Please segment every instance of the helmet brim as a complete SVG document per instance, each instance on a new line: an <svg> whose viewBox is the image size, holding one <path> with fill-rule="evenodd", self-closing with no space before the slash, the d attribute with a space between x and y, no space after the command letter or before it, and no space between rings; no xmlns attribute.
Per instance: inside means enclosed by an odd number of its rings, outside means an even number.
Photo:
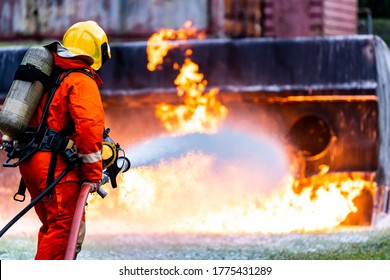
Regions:
<svg viewBox="0 0 390 280"><path fill-rule="evenodd" d="M57 41L55 41L51 43L43 46L50 50L56 52L58 56L65 58L77 58L81 59L85 61L91 66L94 62L94 58L90 56L85 54L77 53L77 50L72 50L67 48Z"/></svg>

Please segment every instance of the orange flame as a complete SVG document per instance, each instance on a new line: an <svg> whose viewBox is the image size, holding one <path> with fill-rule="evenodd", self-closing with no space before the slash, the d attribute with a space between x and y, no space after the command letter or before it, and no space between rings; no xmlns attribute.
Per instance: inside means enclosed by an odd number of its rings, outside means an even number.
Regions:
<svg viewBox="0 0 390 280"><path fill-rule="evenodd" d="M180 73L177 77L174 82L177 88L179 96L184 96L184 105L172 105L165 103L157 104L155 114L163 123L166 129L177 134L182 134L194 132L206 132L213 133L217 132L220 124L227 117L227 108L220 103L217 97L219 90L215 88L205 93L204 92L207 83L202 74L198 72L199 68L197 64L186 57L184 64L180 70Z"/></svg>
<svg viewBox="0 0 390 280"><path fill-rule="evenodd" d="M260 170L252 170L252 166L236 165L225 163L215 171L216 157L199 153L190 153L185 156L152 166L140 167L131 169L120 179L118 192L110 194L110 202L104 201L102 207L110 208L107 212L121 209L114 212L126 221L116 231L180 232L217 233L271 233L314 232L331 230L337 227L352 213L357 211L354 201L364 189L372 190L375 184L356 175L352 177L348 174L328 175L329 166L321 165L317 180L305 180L306 184L297 191L297 187L301 181L294 181L292 174L281 174L280 178L287 178L277 184L273 184L267 174L261 174ZM218 89L212 89L206 93L207 82L199 71L199 66L189 58L192 50L186 50L186 57L182 67L177 62L172 67L180 72L174 82L179 97L183 98L183 104L175 105L164 103L157 105L155 114L163 123L166 129L173 134L195 132L217 132L219 126L226 117L229 110L218 101ZM184 30L163 30L153 35L148 42L148 70L155 71L174 44L167 40L180 40L196 35L196 31L187 24ZM106 211L93 211L99 204L93 196L89 203L90 213L98 216Z"/></svg>
<svg viewBox="0 0 390 280"><path fill-rule="evenodd" d="M273 192L266 194L260 185L261 181L270 181L266 174L260 176L256 174L259 170L249 170L248 166L237 166L227 163L219 167L227 172L219 173L215 171L216 159L212 156L199 153L190 153L183 157L166 162L161 163L157 166L132 169L124 175L120 182L117 197L109 197L116 200L112 207L117 216L119 208L129 227L121 226L123 231L134 231L192 233L229 233L233 234L254 233L270 233L315 232L331 230L340 225L350 213L358 211L353 201L363 189L372 187L370 182L357 178L350 178L345 175L340 175L339 182L327 182L326 175L318 186L309 186L305 188L298 194L293 191L294 180L289 175L282 183L282 187L276 185ZM253 188L253 180L259 181L258 187ZM105 211L96 211L90 209L90 213L100 213ZM95 207L97 203L93 203L88 207Z"/></svg>
<svg viewBox="0 0 390 280"><path fill-rule="evenodd" d="M156 117L161 120L166 130L176 134L182 134L196 132L202 132L213 133L217 132L219 125L226 119L228 110L219 101L217 97L219 90L215 88L205 92L207 84L203 74L199 72L199 66L188 57L192 54L192 50L188 49L185 51L186 57L178 75L174 82L178 92L178 96L184 98L184 104L178 105L173 105L165 103L157 104L155 112ZM187 22L185 28L177 31L171 30L164 30L152 35L148 42L147 50L148 56L148 70L153 71L157 69L157 65L162 64L164 58L172 47L167 41L177 39L183 40L190 36L196 36L196 29L190 28L191 24ZM174 69L179 69L179 65L175 62Z"/></svg>
<svg viewBox="0 0 390 280"><path fill-rule="evenodd" d="M164 58L168 53L168 51L176 46L175 44L172 44L172 40L186 40L187 38L191 38L196 37L200 38L204 37L204 33L198 33L195 28L191 27L193 22L187 21L185 24L183 29L176 30L172 29L163 29L156 33L152 34L147 43L147 50L148 60L147 69L150 71L155 71L159 65L163 63Z"/></svg>

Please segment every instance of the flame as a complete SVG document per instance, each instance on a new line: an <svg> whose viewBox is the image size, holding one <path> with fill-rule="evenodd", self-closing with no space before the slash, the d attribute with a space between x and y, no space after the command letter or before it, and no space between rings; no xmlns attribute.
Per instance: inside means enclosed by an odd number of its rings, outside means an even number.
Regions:
<svg viewBox="0 0 390 280"><path fill-rule="evenodd" d="M198 152L191 152L183 156L167 161L163 161L154 166L145 166L131 169L120 178L118 192L110 195L110 200L100 203L93 196L89 203L89 216L97 220L106 213L115 211L116 217L124 218L116 232L123 231L173 232L186 233L279 233L328 231L337 228L350 214L359 211L353 201L366 189L372 189L376 183L358 176L349 174L327 174L331 167L321 164L316 180L294 180L293 174L297 174L298 168L294 162L289 174L280 175L285 179L275 184L267 174L249 164L222 162L215 156ZM161 103L156 106L155 114L169 132L174 135L195 132L215 133L227 116L228 110L218 99L219 90L215 88L206 91L207 81L196 63L190 59L193 50L187 49L184 64L174 63L173 68L180 71L174 82L179 97L183 99L183 104L176 105ZM171 40L183 40L197 34L188 22L183 30L164 30L152 35L148 42L148 69L154 72L162 63L169 50L176 46ZM95 207L109 208L94 211ZM271 143L278 145L274 138ZM276 149L283 150L282 146Z"/></svg>
<svg viewBox="0 0 390 280"><path fill-rule="evenodd" d="M199 68L197 64L187 57L178 75L174 82L178 91L178 96L184 96L184 104L180 105L174 105L163 103L157 105L155 113L158 119L162 121L166 129L177 134L182 134L196 132L205 132L214 133L218 131L219 126L225 119L227 115L227 108L220 103L217 97L219 90L214 88L204 93L207 83L202 74L198 72Z"/></svg>
<svg viewBox="0 0 390 280"><path fill-rule="evenodd" d="M204 33L198 33L196 29L192 27L192 21L187 21L184 25L183 29L176 30L172 29L163 29L156 33L152 34L147 43L147 54L148 60L147 69L150 71L155 71L163 62L164 58L168 53L169 50L177 46L177 43L176 45L171 42L174 40L184 40L195 37L200 38L204 38Z"/></svg>
<svg viewBox="0 0 390 280"><path fill-rule="evenodd" d="M129 224L128 231L146 230L152 232L200 233L227 234L313 232L319 232L332 230L339 226L349 214L358 211L353 201L361 192L365 188L371 188L372 183L360 178L352 178L345 174L338 175L339 180L328 181L325 175L316 185L304 187L299 194L294 191L295 182L289 174L282 182L282 187L274 186L276 191L266 194L259 185L254 187L253 181L270 181L266 174L256 175L257 170L250 170L250 167L234 165L226 162L222 164L213 156L200 153L190 153L185 156L160 163L156 166L151 166L133 169L124 174L120 181L119 191L113 202L111 196L112 210L121 209L122 217ZM90 213L107 212L90 209ZM216 166L225 172L216 172ZM96 207L96 203L92 203L89 207ZM127 230L122 224L122 231Z"/></svg>
<svg viewBox="0 0 390 280"><path fill-rule="evenodd" d="M156 117L161 120L167 131L174 133L178 135L195 132L199 132L216 133L221 123L226 119L228 111L226 107L220 103L217 97L219 92L218 88L213 88L208 91L206 89L208 83L203 74L199 72L199 66L188 57L192 55L192 49L185 50L186 58L181 68L177 62L172 66L176 70L180 68L180 72L174 81L179 97L182 97L184 104L176 105L169 104L164 102L157 105L155 112ZM185 39L189 36L195 36L196 29L190 28L191 24L187 22L184 29L176 31L168 29L159 31L158 33L152 35L148 41L147 51L148 55L148 63L147 67L149 71L153 71L157 69L157 65L162 64L164 58L172 47L167 40L181 39Z"/></svg>

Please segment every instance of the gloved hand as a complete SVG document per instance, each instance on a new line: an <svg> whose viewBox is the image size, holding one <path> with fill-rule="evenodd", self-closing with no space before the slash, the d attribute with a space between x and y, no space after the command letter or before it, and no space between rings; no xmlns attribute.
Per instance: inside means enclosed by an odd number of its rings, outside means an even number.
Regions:
<svg viewBox="0 0 390 280"><path fill-rule="evenodd" d="M91 190L90 191L91 193L95 192L99 189L100 185L100 183L98 182L89 182L85 181L84 183L83 181L82 188L83 188L85 184L88 184Z"/></svg>

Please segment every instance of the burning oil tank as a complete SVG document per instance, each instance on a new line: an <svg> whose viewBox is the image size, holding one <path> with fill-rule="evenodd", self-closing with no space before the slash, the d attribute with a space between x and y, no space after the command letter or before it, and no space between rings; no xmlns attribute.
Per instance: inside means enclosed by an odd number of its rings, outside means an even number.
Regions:
<svg viewBox="0 0 390 280"><path fill-rule="evenodd" d="M367 190L361 202L365 210L362 224L372 223L371 212L389 213L388 189L390 185L390 170L389 161L390 135L388 135L390 58L386 44L377 36L355 36L282 39L212 39L177 42L177 46L168 53L167 59L172 62L184 59L183 50L189 47L193 50L192 56L208 80L208 87L219 88L221 101L229 108L229 117L233 125L250 122L271 134L278 135L284 139L299 163L297 192L307 184L315 184L315 180L325 174L330 177L342 174L350 177L361 176L377 187ZM114 137L125 146L159 133L163 129L154 115L154 106L162 101L179 102L172 82L177 74L170 66L159 72L148 72L147 67L146 42L135 42L112 45L112 58L104 67L101 72L104 83L102 91L108 122L114 134L126 125L133 134L130 138L118 132ZM0 74L3 78L0 83L0 94L4 99L12 81L12 77L25 52L25 48L0 48Z"/></svg>

